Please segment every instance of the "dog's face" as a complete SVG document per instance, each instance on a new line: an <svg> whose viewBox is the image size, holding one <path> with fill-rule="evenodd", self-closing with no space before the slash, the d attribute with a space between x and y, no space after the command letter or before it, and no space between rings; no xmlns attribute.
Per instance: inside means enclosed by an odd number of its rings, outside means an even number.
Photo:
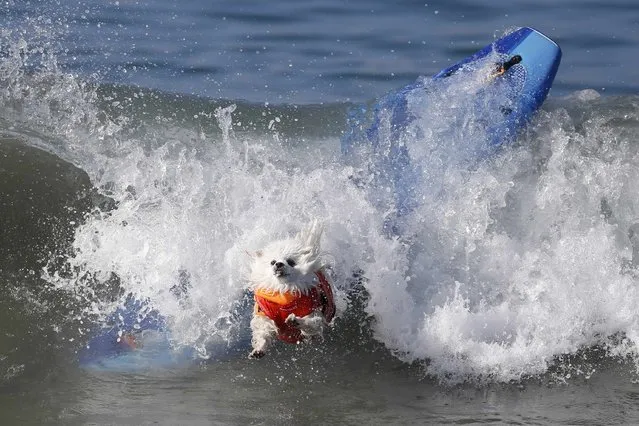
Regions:
<svg viewBox="0 0 639 426"><path fill-rule="evenodd" d="M312 231L299 235L292 239L274 241L254 254L250 278L252 288L264 288L282 292L289 291L300 291L305 292L316 284L315 273L321 267L319 243L319 234L312 235L313 227ZM313 231L321 233L321 229Z"/></svg>
<svg viewBox="0 0 639 426"><path fill-rule="evenodd" d="M254 254L251 272L251 281L253 286L281 291L303 290L312 286L314 275L314 262L309 260L310 249L304 247L297 241L293 240L275 241Z"/></svg>
<svg viewBox="0 0 639 426"><path fill-rule="evenodd" d="M301 273L309 251L304 249L296 240L284 240L274 242L268 245L263 249L257 252L254 267L269 269L269 273L278 279L283 280L295 280L297 274Z"/></svg>
<svg viewBox="0 0 639 426"><path fill-rule="evenodd" d="M280 260L274 259L270 261L270 265L272 266L275 277L286 277L291 275L295 271L294 267L298 264L293 257L288 257L286 260L282 259Z"/></svg>

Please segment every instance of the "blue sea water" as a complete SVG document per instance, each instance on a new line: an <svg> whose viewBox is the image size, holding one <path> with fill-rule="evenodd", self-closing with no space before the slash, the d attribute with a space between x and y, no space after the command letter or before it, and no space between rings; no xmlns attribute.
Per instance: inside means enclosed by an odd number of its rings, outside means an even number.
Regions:
<svg viewBox="0 0 639 426"><path fill-rule="evenodd" d="M639 5L634 1L391 2L377 1L7 1L0 4L0 416L5 424L435 424L458 423L581 424L633 424L639 422L636 403L639 351L638 230L639 146ZM423 186L424 206L409 224L410 237L398 242L380 231L385 215L353 180L361 170L340 161L340 140L350 108L441 70L519 26L533 26L555 40L563 49L563 61L546 105L514 145L470 170L456 160L458 133L450 130L446 115L463 108L463 98L452 96L445 105L416 105L421 133L410 140L434 183ZM342 312L324 346L276 347L272 356L258 362L246 359L248 302L244 300L246 253L277 237L298 231L313 216L326 222L324 248L331 254ZM202 358L187 365L152 366L137 358L133 369L118 370L113 359L92 370L79 366L78 356L98 322L105 320L128 292L150 300L169 321L174 345L199 354ZM188 299L174 298L175 286L188 288ZM351 277L361 269L364 279Z"/></svg>
<svg viewBox="0 0 639 426"><path fill-rule="evenodd" d="M638 39L636 2L629 0L606 3L569 0L562 2L536 2L518 1L495 4L487 1L461 2L307 1L277 1L266 4L252 1L190 1L185 3L166 1L7 1L3 7L4 27L31 33L34 26L61 33L54 42L64 54L58 57L60 65L71 72L86 76L96 74L100 80L208 97L259 102L281 102L294 104L323 103L367 100L413 81L417 76L434 74L448 64L472 53L505 30L521 26L532 26L552 36L565 50L562 69L555 85L558 96L587 88L611 94L635 93L637 61L635 53Z"/></svg>

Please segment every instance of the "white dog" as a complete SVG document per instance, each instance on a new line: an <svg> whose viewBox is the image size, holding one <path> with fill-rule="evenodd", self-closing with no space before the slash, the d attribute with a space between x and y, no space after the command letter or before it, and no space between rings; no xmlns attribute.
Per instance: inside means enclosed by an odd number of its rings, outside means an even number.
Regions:
<svg viewBox="0 0 639 426"><path fill-rule="evenodd" d="M297 343L314 336L322 336L326 326L330 323L335 314L335 304L331 284L324 270L324 265L320 250L320 241L323 230L322 226L316 221L292 239L273 242L254 254L250 278L250 286L254 293L255 301L253 317L251 321L253 351L248 355L252 358L260 358L265 355L267 349L275 337L289 343Z"/></svg>

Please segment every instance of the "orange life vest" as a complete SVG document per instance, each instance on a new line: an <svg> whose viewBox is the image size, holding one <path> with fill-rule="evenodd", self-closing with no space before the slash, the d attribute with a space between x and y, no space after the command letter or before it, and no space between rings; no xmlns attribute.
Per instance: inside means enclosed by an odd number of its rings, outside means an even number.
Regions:
<svg viewBox="0 0 639 426"><path fill-rule="evenodd" d="M322 271L317 271L316 275L318 279L318 285L309 290L306 294L299 292L282 292L264 289L257 289L254 294L255 301L254 310L255 314L266 316L274 321L278 328L278 338L288 343L297 343L303 339L301 331L296 327L285 322L290 313L302 318L318 310L322 313L327 322L331 321L335 314L335 304L332 289Z"/></svg>

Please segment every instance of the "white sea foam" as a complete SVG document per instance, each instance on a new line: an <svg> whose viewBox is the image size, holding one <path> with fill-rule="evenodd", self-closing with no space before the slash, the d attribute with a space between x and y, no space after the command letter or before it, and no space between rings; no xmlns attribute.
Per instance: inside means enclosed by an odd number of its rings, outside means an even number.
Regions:
<svg viewBox="0 0 639 426"><path fill-rule="evenodd" d="M423 181L421 195L424 200L408 220L406 238L414 243L409 253L408 283L402 287L372 286L369 311L379 319L378 337L407 360L429 359L428 371L443 380L454 381L478 378L507 381L546 372L560 354L569 354L594 346L612 347L611 353L636 356L636 346L623 338L635 341L639 326L639 302L629 230L638 221L636 191L639 186L637 167L636 130L621 137L592 106L583 107L594 117L575 126L574 120L564 108L540 115L532 132L515 145L468 169L467 164L432 162L421 163L428 171L428 179L437 178L439 191L431 191L431 180ZM429 139L429 132L420 132L426 136L407 141L421 151L435 152L443 144L451 144L463 154L468 149L455 140ZM639 116L636 106L624 116L636 124ZM432 120L431 104L415 113ZM432 121L422 121L415 125L432 128ZM580 102L596 101L597 97L579 97Z"/></svg>

